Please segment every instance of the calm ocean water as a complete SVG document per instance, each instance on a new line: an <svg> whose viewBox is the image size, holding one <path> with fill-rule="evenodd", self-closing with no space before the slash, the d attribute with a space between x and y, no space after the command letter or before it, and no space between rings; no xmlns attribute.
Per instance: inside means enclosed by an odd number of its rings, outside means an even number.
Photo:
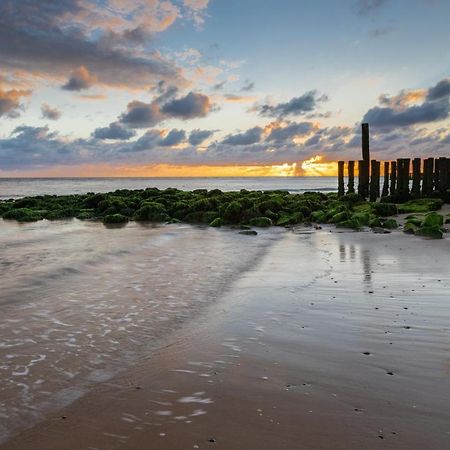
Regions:
<svg viewBox="0 0 450 450"><path fill-rule="evenodd" d="M0 199L17 198L26 196L41 195L47 194L52 195L80 194L90 192L107 192L119 189L141 189L151 187L157 187L161 189L172 187L184 190L205 189L219 189L226 191L245 189L250 190L288 190L292 192L319 191L329 192L337 190L337 177L248 177L246 178L0 178Z"/></svg>

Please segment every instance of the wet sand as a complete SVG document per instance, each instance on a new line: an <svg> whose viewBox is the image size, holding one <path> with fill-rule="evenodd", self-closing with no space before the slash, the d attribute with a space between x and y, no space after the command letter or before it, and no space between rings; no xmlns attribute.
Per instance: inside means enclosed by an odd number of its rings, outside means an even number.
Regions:
<svg viewBox="0 0 450 450"><path fill-rule="evenodd" d="M133 367L95 388L67 407L51 414L46 420L6 442L0 449L90 449L277 449L450 449L450 304L449 291L450 239L430 241L396 232L388 235L331 231L327 229L314 232L299 229L281 234L253 267L232 283L214 303L174 332L169 345L140 359Z"/></svg>

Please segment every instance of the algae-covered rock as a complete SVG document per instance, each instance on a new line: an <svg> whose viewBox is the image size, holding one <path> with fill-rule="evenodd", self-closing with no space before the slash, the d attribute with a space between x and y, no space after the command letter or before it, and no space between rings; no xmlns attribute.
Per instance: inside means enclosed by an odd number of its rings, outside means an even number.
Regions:
<svg viewBox="0 0 450 450"><path fill-rule="evenodd" d="M398 213L398 209L396 204L392 203L372 203L372 207L376 215L383 216L383 217L395 215Z"/></svg>
<svg viewBox="0 0 450 450"><path fill-rule="evenodd" d="M403 232L407 233L408 234L415 234L418 229L418 226L415 224L411 222L406 222L403 228Z"/></svg>
<svg viewBox="0 0 450 450"><path fill-rule="evenodd" d="M442 207L443 203L444 203L442 199L438 198L423 198L419 199L412 200L398 206L398 213L424 213L438 210Z"/></svg>
<svg viewBox="0 0 450 450"><path fill-rule="evenodd" d="M134 220L141 221L165 221L169 218L166 212L165 206L160 203L154 202L145 202L141 208L136 211L134 216Z"/></svg>
<svg viewBox="0 0 450 450"><path fill-rule="evenodd" d="M250 220L250 225L258 227L268 227L272 226L272 221L270 218L266 217L257 217Z"/></svg>
<svg viewBox="0 0 450 450"><path fill-rule="evenodd" d="M350 215L349 216L349 212L346 210L345 210L332 215L328 220L329 223L339 223L348 220Z"/></svg>
<svg viewBox="0 0 450 450"><path fill-rule="evenodd" d="M444 217L441 215L434 212L433 212L426 215L422 223L422 226L426 227L430 227L437 226L439 227L443 225L444 221Z"/></svg>
<svg viewBox="0 0 450 450"><path fill-rule="evenodd" d="M111 214L113 215L108 215L103 217L103 223L106 224L120 224L127 223L129 219L125 216L121 214Z"/></svg>
<svg viewBox="0 0 450 450"><path fill-rule="evenodd" d="M294 213L282 213L276 223L276 225L280 226L284 226L297 224L302 222L304 219L304 215L300 212L296 212Z"/></svg>
<svg viewBox="0 0 450 450"><path fill-rule="evenodd" d="M11 209L3 214L3 218L7 220L15 220L21 222L29 222L43 220L44 216L40 211L36 211L28 208L19 208L17 209Z"/></svg>
<svg viewBox="0 0 450 450"><path fill-rule="evenodd" d="M423 219L420 218L416 216L410 216L406 217L406 224L412 224L416 226L417 227L421 226Z"/></svg>
<svg viewBox="0 0 450 450"><path fill-rule="evenodd" d="M415 233L416 235L435 239L442 239L443 237L443 232L442 230L439 226L436 225L432 226L424 226L420 228L417 229Z"/></svg>
<svg viewBox="0 0 450 450"><path fill-rule="evenodd" d="M239 223L241 220L243 213L243 207L241 203L237 201L233 201L226 205L226 206L224 210L223 217L225 220L231 223Z"/></svg>
<svg viewBox="0 0 450 450"><path fill-rule="evenodd" d="M214 227L221 227L223 224L223 219L219 217L218 217L209 223L209 226Z"/></svg>
<svg viewBox="0 0 450 450"><path fill-rule="evenodd" d="M383 228L390 229L394 229L398 228L398 224L396 220L391 218L389 219L385 219L387 220L382 221L383 225Z"/></svg>
<svg viewBox="0 0 450 450"><path fill-rule="evenodd" d="M362 228L360 223L357 219L353 218L351 218L338 223L336 225L337 228L347 228L352 229L358 231Z"/></svg>
<svg viewBox="0 0 450 450"><path fill-rule="evenodd" d="M310 216L310 219L314 222L320 223L324 223L326 221L325 216L326 218L326 214L325 211L321 210L317 210L319 211L313 211Z"/></svg>

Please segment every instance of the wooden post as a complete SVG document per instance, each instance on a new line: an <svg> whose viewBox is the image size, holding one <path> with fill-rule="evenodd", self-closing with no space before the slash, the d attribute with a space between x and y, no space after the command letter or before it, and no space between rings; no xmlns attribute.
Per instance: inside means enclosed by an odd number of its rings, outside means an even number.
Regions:
<svg viewBox="0 0 450 450"><path fill-rule="evenodd" d="M409 186L410 174L410 159L408 158L404 158L403 161L402 175L403 175L402 187L402 191L401 195L403 200L407 200L409 198L410 190Z"/></svg>
<svg viewBox="0 0 450 450"><path fill-rule="evenodd" d="M354 173L355 161L349 161L348 164L348 183L347 187L348 187L347 193L353 193L355 192L354 183Z"/></svg>
<svg viewBox="0 0 450 450"><path fill-rule="evenodd" d="M389 162L384 162L384 173L383 171L384 179L382 193L381 197L385 197L389 195Z"/></svg>
<svg viewBox="0 0 450 450"><path fill-rule="evenodd" d="M362 158L365 163L363 166L363 174L362 178L364 181L363 185L364 187L364 193L363 197L366 198L369 193L369 186L370 164L370 158L369 135L369 123L362 123Z"/></svg>
<svg viewBox="0 0 450 450"><path fill-rule="evenodd" d="M342 196L345 194L344 179L344 161L338 161L338 196Z"/></svg>
<svg viewBox="0 0 450 450"><path fill-rule="evenodd" d="M397 187L396 192L397 194L401 194L403 190L403 179L404 181L403 172L403 160L401 159L397 159Z"/></svg>
<svg viewBox="0 0 450 450"><path fill-rule="evenodd" d="M433 190L434 178L433 172L434 168L434 159L432 158L428 158L424 160L424 169L422 187L422 194L425 198L426 197L432 194Z"/></svg>
<svg viewBox="0 0 450 450"><path fill-rule="evenodd" d="M414 158L412 163L413 169L413 176L412 193L414 197L418 198L420 195L421 189L420 185L421 179L421 159L419 158Z"/></svg>
<svg viewBox="0 0 450 450"><path fill-rule="evenodd" d="M370 200L371 202L375 202L379 196L380 192L380 162L372 159L371 164L371 168L370 191Z"/></svg>
<svg viewBox="0 0 450 450"><path fill-rule="evenodd" d="M438 177L438 189L441 194L445 194L448 188L448 170L447 163L448 159L446 157L442 157L437 160L438 164L437 163Z"/></svg>
<svg viewBox="0 0 450 450"><path fill-rule="evenodd" d="M390 195L394 195L396 193L397 185L397 162L393 160L390 164Z"/></svg>
<svg viewBox="0 0 450 450"><path fill-rule="evenodd" d="M358 163L358 173L359 171L358 180L358 194L365 199L367 198L369 189L368 180L367 163L363 160L359 160Z"/></svg>

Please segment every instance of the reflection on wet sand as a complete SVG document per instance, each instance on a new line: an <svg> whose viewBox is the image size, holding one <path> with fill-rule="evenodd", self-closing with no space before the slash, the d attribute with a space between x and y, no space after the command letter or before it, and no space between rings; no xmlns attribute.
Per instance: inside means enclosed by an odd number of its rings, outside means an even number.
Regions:
<svg viewBox="0 0 450 450"><path fill-rule="evenodd" d="M371 252L366 248L362 247L358 247L353 244L347 244L339 243L339 259L341 263L350 262L356 262L356 255L359 254L361 261L361 265L363 273L363 282L367 287L371 287L372 275Z"/></svg>

